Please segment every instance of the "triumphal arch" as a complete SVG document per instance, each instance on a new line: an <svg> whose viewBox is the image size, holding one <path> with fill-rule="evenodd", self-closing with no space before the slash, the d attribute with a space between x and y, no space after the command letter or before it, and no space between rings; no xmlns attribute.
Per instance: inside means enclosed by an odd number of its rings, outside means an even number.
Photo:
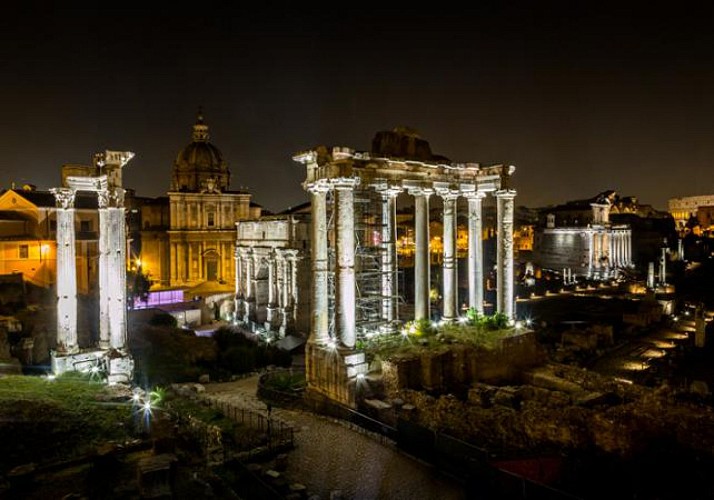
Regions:
<svg viewBox="0 0 714 500"><path fill-rule="evenodd" d="M310 335L306 352L308 391L351 406L355 405L355 382L368 371L364 353L356 349L358 337L393 332L399 306L396 291L397 261L395 241L396 198L402 192L414 198L414 320L430 320L429 200L433 196L441 197L443 208L442 320L448 322L458 319L456 251L457 200L462 197L468 201L468 306L480 312L484 310L482 226L482 200L488 195L495 195L497 207L496 311L514 319L513 227L515 190L511 188L510 179L516 168L506 164L456 163L431 153L428 143L408 129L377 133L370 153L344 147L319 147L296 154L293 159L305 166L307 175L303 187L310 193L312 222L311 243L312 274Z"/></svg>

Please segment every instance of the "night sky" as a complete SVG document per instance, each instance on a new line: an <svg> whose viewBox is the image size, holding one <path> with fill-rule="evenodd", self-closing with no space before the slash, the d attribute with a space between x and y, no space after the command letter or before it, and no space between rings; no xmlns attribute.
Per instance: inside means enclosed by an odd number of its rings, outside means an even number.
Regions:
<svg viewBox="0 0 714 500"><path fill-rule="evenodd" d="M609 188L664 209L671 196L714 192L714 17L711 10L698 10L669 2L661 11L651 5L609 8L599 2L531 3L526 9L513 2L473 2L473 11L459 12L432 5L424 11L405 3L401 9L387 11L361 3L353 10L314 10L296 2L288 9L251 1L249 9L202 1L180 10L168 3L152 9L84 10L42 4L4 9L0 21L0 104L5 116L0 139L0 186L29 182L45 189L58 184L61 163L88 163L93 153L107 148L134 151L136 156L126 169L125 184L141 195L158 196L166 192L175 155L187 144L198 106L202 105L213 143L222 150L233 174L232 188L249 187L258 203L275 212L304 201L302 168L290 159L293 152L320 144L343 145L368 150L374 132L405 124L418 130L436 152L454 160L515 164L519 205L537 206L590 196Z"/></svg>

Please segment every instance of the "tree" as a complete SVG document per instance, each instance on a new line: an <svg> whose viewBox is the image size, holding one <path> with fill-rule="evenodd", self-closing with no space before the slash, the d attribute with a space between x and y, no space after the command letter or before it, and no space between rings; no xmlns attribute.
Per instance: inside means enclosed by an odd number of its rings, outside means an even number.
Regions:
<svg viewBox="0 0 714 500"><path fill-rule="evenodd" d="M136 269L127 271L127 301L133 309L135 298L146 302L151 285L151 281L148 273L143 273L141 266Z"/></svg>

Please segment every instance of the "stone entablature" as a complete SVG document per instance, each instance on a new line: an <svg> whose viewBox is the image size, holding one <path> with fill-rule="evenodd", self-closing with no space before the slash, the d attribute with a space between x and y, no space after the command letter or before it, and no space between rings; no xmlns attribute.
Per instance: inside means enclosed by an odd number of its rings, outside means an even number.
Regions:
<svg viewBox="0 0 714 500"><path fill-rule="evenodd" d="M464 193L471 191L489 192L508 187L508 178L516 171L513 165L498 164L489 166L482 166L477 163L445 163L404 160L385 158L373 158L370 153L357 151L344 147L334 147L330 150L322 146L313 150L297 153L293 158L307 167L307 175L304 185L308 186L315 183L344 178L359 178L362 185L368 185L384 183L403 188L454 189Z"/></svg>

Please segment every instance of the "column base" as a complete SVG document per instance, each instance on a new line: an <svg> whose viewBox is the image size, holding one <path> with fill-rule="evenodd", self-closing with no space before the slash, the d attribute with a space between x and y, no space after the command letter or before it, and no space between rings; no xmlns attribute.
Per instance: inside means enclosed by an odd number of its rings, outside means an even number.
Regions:
<svg viewBox="0 0 714 500"><path fill-rule="evenodd" d="M280 311L278 307L269 305L266 309L266 320L264 324L265 328L269 331L276 331L280 324Z"/></svg>
<svg viewBox="0 0 714 500"><path fill-rule="evenodd" d="M133 381L134 367L134 361L128 353L112 349L108 350L98 349L91 349L72 353L68 353L57 351L51 351L51 363L52 373L56 376L72 371L86 373L96 377L98 381L105 379L108 384L121 383L129 384Z"/></svg>
<svg viewBox="0 0 714 500"><path fill-rule="evenodd" d="M340 348L332 348L309 341L306 347L306 366L307 390L312 393L317 394L351 408L356 408L358 401L358 378L362 375L366 375L369 369L363 352Z"/></svg>

